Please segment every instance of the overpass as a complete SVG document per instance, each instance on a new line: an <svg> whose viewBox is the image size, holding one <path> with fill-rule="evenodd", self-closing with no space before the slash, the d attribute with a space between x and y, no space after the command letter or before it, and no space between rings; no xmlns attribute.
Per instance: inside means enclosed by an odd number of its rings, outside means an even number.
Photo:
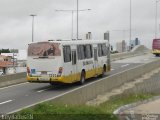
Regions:
<svg viewBox="0 0 160 120"><path fill-rule="evenodd" d="M85 85L81 86L75 85L77 84L67 85L63 85L56 87L54 87L44 83L40 84L33 83L31 84L27 82L25 82L25 73L17 74L16 75L2 76L0 79L0 84L2 88L0 88L0 113L11 113L16 112L22 109L47 101L52 101L56 103L71 104L84 104L88 101L93 99L97 97L97 95L111 91L114 88L116 88L129 81L132 81L133 79L138 77L156 68L160 67L160 60L150 53L148 53L148 50L142 48L145 46L139 46L138 49L140 50L135 50L129 53L129 52L125 53L117 54L111 56L112 60L112 69L105 77L101 78L93 78L87 81L86 81ZM10 85L12 86L7 86Z"/></svg>

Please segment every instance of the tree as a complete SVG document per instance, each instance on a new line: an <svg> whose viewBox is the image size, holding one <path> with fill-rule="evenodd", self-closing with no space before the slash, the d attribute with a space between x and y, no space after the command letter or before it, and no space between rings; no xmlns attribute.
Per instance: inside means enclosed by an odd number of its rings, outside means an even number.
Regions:
<svg viewBox="0 0 160 120"><path fill-rule="evenodd" d="M10 50L8 49L2 49L1 48L0 53L10 53Z"/></svg>

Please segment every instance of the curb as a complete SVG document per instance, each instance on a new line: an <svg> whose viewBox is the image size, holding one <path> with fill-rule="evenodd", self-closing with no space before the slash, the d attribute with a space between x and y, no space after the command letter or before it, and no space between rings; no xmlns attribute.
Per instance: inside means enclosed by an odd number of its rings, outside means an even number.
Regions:
<svg viewBox="0 0 160 120"><path fill-rule="evenodd" d="M146 103L154 101L160 99L160 96L156 96L147 100L141 101L134 103L122 106L115 110L113 113L115 115L121 114L123 111L137 106L142 104L146 104Z"/></svg>

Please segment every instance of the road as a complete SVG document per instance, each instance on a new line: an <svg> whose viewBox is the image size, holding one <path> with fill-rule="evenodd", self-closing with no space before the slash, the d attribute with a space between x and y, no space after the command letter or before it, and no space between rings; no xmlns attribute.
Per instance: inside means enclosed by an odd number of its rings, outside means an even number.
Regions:
<svg viewBox="0 0 160 120"><path fill-rule="evenodd" d="M7 87L4 88L0 88L0 114L5 114L10 113L21 110L21 109L40 103L49 99L54 98L69 91L81 86L73 84L71 85L63 85L58 87L50 86L49 84L43 83L40 84L36 83L31 83L25 82L27 83L24 83ZM130 58L122 59L124 60L119 60L112 62L112 70L107 74L112 75L113 75L119 72L125 71L126 70L137 66L143 64L148 63L157 59L160 59L153 56L155 55L149 54L145 54L147 55L138 56ZM99 80L99 78L93 78L89 80L84 84L86 84Z"/></svg>

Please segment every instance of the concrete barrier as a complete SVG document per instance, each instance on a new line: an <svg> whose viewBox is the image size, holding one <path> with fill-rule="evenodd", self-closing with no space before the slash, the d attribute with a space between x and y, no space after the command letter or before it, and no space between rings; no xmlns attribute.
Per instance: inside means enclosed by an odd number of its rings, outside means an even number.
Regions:
<svg viewBox="0 0 160 120"><path fill-rule="evenodd" d="M84 104L85 102L93 99L96 98L97 95L102 94L106 92L108 92L115 88L119 87L120 86L126 82L131 81L136 78L137 78L146 73L150 71L159 67L160 67L160 60L158 60L147 64L141 65L131 69L108 77L102 79L98 81L93 82L70 91L65 93L62 95L55 97L50 101L59 104L68 104L75 105Z"/></svg>
<svg viewBox="0 0 160 120"><path fill-rule="evenodd" d="M152 94L159 95L160 91L160 68L157 69L153 71L155 72L151 71L153 72L150 72L154 74L150 74L148 78L143 78L142 76L141 81L142 82L138 82L130 88L125 90L125 92L124 90L122 94L121 92L121 96L124 96L132 94L149 94L147 93ZM121 113L125 113L123 112L139 105L147 103L153 101L160 99L160 96L155 96L157 97L153 97L153 98L142 101L138 101L138 102L127 105L122 106L118 108L118 109L114 111L114 114L118 116Z"/></svg>
<svg viewBox="0 0 160 120"><path fill-rule="evenodd" d="M149 51L149 49L143 45L138 45L134 47L131 51L132 52L137 52L141 51L146 52L144 51Z"/></svg>
<svg viewBox="0 0 160 120"><path fill-rule="evenodd" d="M134 49L133 48L131 52L125 52L121 53L111 54L111 60L113 61L119 59L128 58L126 57L136 56L148 53L152 52L151 51L143 45L137 45L139 46L135 46Z"/></svg>
<svg viewBox="0 0 160 120"><path fill-rule="evenodd" d="M24 72L22 73L20 73L8 75L0 76L0 87L3 87L11 85L20 83L25 82L26 82L26 73Z"/></svg>
<svg viewBox="0 0 160 120"><path fill-rule="evenodd" d="M128 52L120 53L112 54L111 57L111 61L113 61L126 58L134 56L137 56L149 53L149 51L139 52L135 51L137 52Z"/></svg>

